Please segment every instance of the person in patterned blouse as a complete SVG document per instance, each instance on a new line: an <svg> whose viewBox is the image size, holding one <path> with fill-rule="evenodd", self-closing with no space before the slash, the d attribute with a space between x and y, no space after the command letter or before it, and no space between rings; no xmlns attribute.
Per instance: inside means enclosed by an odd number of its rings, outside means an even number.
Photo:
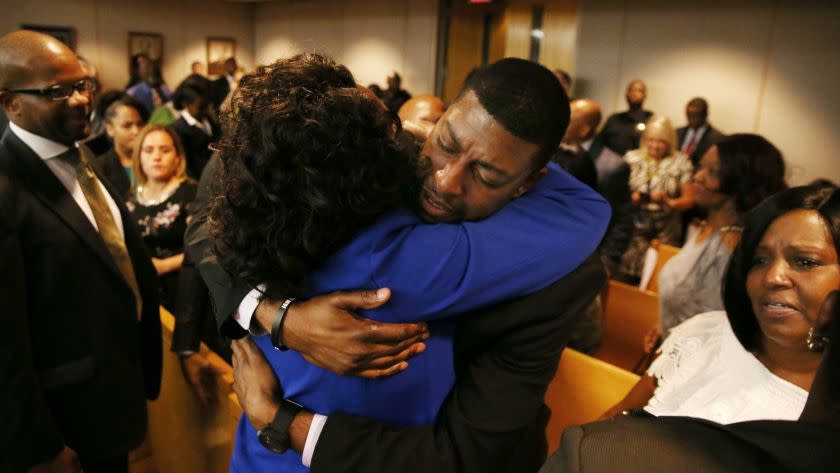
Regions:
<svg viewBox="0 0 840 473"><path fill-rule="evenodd" d="M182 146L176 134L167 128L157 125L149 125L141 132L136 141L133 156L133 171L137 185L126 204L140 231L160 279L162 292L161 297L162 305L170 311L174 310L177 297L178 274L183 263L184 253L183 236L190 217L190 206L195 197L197 185L186 178L186 161Z"/></svg>
<svg viewBox="0 0 840 473"><path fill-rule="evenodd" d="M617 272L624 280L635 281L640 277L645 253L651 241L657 239L666 244L680 246L682 239L682 234L680 213L693 206L693 199L687 185L693 173L693 166L689 158L676 148L676 136L669 118L654 115L646 124L639 149L630 151L623 157L631 169L629 184L634 209L633 228L629 243L621 258Z"/></svg>

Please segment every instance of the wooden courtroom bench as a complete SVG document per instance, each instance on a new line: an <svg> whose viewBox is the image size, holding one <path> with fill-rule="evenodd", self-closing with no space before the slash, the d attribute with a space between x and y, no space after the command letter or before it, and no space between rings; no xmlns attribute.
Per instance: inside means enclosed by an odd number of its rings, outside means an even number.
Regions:
<svg viewBox="0 0 840 473"><path fill-rule="evenodd" d="M648 332L659 320L658 295L653 292L639 289L633 286L613 280L609 280L605 289L602 302L603 308L602 339L601 346L594 357L631 372L644 354L643 349L643 338Z"/></svg>
<svg viewBox="0 0 840 473"><path fill-rule="evenodd" d="M546 431L549 453L554 452L559 446L562 433L565 427L594 421L608 409L621 400L639 379L637 375L567 347L562 354L555 377L549 386L545 396L545 402L551 410L551 416Z"/></svg>
<svg viewBox="0 0 840 473"><path fill-rule="evenodd" d="M211 364L224 374L218 377L214 401L204 406L185 379L180 366L178 355L170 351L175 318L161 307L161 315L163 342L163 373L160 396L157 400L148 403L149 423L146 446L130 456L130 473L177 473L181 472L224 473L229 472L229 465L237 423L242 411L232 390L233 370L229 364L202 344L201 351L207 355Z"/></svg>
<svg viewBox="0 0 840 473"><path fill-rule="evenodd" d="M659 279L659 274L666 263L675 255L679 252L680 248L670 245L661 243L659 240L652 240L649 251L655 252L656 257L652 272L646 285L642 288L653 292L658 293Z"/></svg>

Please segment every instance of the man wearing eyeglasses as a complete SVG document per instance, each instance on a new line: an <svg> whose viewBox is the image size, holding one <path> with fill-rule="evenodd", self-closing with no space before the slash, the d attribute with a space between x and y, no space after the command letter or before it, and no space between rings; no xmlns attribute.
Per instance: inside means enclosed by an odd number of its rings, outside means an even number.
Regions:
<svg viewBox="0 0 840 473"><path fill-rule="evenodd" d="M3 329L0 333L0 472L126 472L128 453L144 439L146 424L145 400L155 398L160 388L161 341L155 273L138 234L112 187L88 166L91 152L75 143L88 134L92 82L87 79L74 53L52 37L29 31L18 31L0 37L0 104L11 122L0 140L0 296Z"/></svg>

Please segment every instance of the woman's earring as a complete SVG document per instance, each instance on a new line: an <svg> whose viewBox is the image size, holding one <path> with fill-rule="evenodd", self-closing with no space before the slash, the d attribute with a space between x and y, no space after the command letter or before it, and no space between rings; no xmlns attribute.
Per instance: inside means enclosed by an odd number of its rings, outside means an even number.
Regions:
<svg viewBox="0 0 840 473"><path fill-rule="evenodd" d="M829 342L829 338L828 337L817 332L815 328L812 326L808 333L806 340L806 344L808 349L812 352L821 353Z"/></svg>

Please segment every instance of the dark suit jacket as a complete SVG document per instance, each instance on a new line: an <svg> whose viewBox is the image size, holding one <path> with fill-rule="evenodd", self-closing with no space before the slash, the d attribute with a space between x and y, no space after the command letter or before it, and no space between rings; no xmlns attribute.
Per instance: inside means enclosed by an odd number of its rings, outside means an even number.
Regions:
<svg viewBox="0 0 840 473"><path fill-rule="evenodd" d="M598 177L596 168L594 163L584 151L578 147L574 147L561 144L551 157L552 161L558 164L562 167L578 180L595 190L599 189Z"/></svg>
<svg viewBox="0 0 840 473"><path fill-rule="evenodd" d="M708 128L699 141L695 146L693 153L689 156L696 167L697 165L704 154L710 147L720 141L725 136L710 124L709 123ZM677 129L678 147L682 148L689 127L682 127Z"/></svg>
<svg viewBox="0 0 840 473"><path fill-rule="evenodd" d="M215 124L211 123L212 131L212 136L208 135L201 129L197 127L189 125L183 117L178 117L180 118L171 125L171 129L177 133L182 143L186 155L187 165L187 175L195 180L199 179L212 154L209 145L218 138L220 134L218 129Z"/></svg>
<svg viewBox="0 0 840 473"><path fill-rule="evenodd" d="M645 122L653 116L653 112L646 110L628 110L623 112L615 113L608 118L599 134L596 138L596 141L611 149L618 154L622 156L628 151L639 148L640 144L641 131L638 129L638 125Z"/></svg>
<svg viewBox="0 0 840 473"><path fill-rule="evenodd" d="M124 203L128 201L131 191L131 184L128 176L124 170L119 158L113 146L106 152L96 157L93 161L93 165L99 174L105 178L113 187L120 198L120 202Z"/></svg>
<svg viewBox="0 0 840 473"><path fill-rule="evenodd" d="M439 414L435 425L401 428L354 416L335 414L329 416L315 450L312 465L312 473L393 471L408 472L514 472L521 473L536 472L545 459L547 448L545 432L550 413L543 400L547 387L555 375L560 356L574 328L604 283L606 276L599 259L593 255L578 269L538 293L458 318L455 347L456 383Z"/></svg>
<svg viewBox="0 0 840 473"><path fill-rule="evenodd" d="M623 158L599 141L595 139L586 154L594 163L597 172L598 190L609 202L613 211L613 218L615 218L618 210L630 200L630 190L629 186L630 168Z"/></svg>
<svg viewBox="0 0 840 473"><path fill-rule="evenodd" d="M144 310L138 324L134 297L100 237L66 189L40 158L9 130L0 141L0 255L4 328L0 347L0 377L3 381L0 397L0 418L3 424L0 435L0 471L20 472L57 454L64 444L93 459L125 454L141 442L146 430L146 399L156 399L160 385L161 363L161 338L156 274L135 227L107 180L101 179L119 205L125 231L125 241L139 284Z"/></svg>
<svg viewBox="0 0 840 473"><path fill-rule="evenodd" d="M179 275L178 298L175 314L175 326L171 349L175 352L195 352L199 350L201 341L205 342L213 351L229 361L231 356L228 343L220 337L214 319L213 311L207 287L203 280L193 259L194 253L186 251L182 268ZM201 177L195 199L193 201L193 221L205 222L214 179L220 162L218 156L214 155L210 159Z"/></svg>
<svg viewBox="0 0 840 473"><path fill-rule="evenodd" d="M216 110L218 110L222 103L230 92L230 86L225 76L223 75L211 82L210 90L214 105Z"/></svg>
<svg viewBox="0 0 840 473"><path fill-rule="evenodd" d="M725 473L729 472L758 473L826 473L840 471L840 457L836 452L840 429L820 424L786 421L755 421L724 425L687 417L671 417L649 418L622 417L617 419L566 428L559 448L549 459L539 473L596 473L613 471L631 473Z"/></svg>

